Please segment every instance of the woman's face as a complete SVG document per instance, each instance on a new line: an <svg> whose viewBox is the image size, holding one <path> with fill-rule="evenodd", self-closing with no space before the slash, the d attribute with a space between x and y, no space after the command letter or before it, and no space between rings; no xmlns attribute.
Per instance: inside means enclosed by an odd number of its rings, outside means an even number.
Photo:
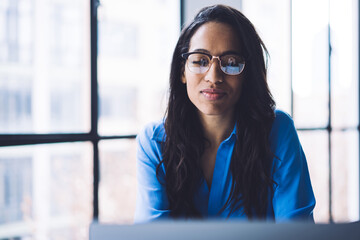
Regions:
<svg viewBox="0 0 360 240"><path fill-rule="evenodd" d="M212 63L208 71L200 74L191 72L186 64L182 78L182 82L186 85L188 97L197 108L199 113L203 117L211 115L216 115L222 117L233 117L234 108L236 103L239 99L241 92L243 79L242 74L238 75L228 75L221 71L218 59L213 59ZM228 52L234 52L241 55L241 48L239 39L229 25L215 22L209 22L199 27L190 40L189 52L200 51L215 56L220 56Z"/></svg>

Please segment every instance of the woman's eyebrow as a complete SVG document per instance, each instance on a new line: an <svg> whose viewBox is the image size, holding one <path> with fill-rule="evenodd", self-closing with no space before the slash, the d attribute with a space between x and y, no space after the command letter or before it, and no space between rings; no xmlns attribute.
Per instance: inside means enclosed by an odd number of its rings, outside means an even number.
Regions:
<svg viewBox="0 0 360 240"><path fill-rule="evenodd" d="M229 54L241 55L240 52L233 50L230 50L222 52L219 56L221 56ZM195 49L191 51L194 52L203 52L211 55L210 51L209 51L205 49L199 48L200 49Z"/></svg>
<svg viewBox="0 0 360 240"><path fill-rule="evenodd" d="M202 52L210 54L210 52L208 50L199 48L200 49L195 49L191 51L193 52Z"/></svg>
<svg viewBox="0 0 360 240"><path fill-rule="evenodd" d="M240 52L234 50L231 50L223 52L220 56L226 55L230 54L241 55Z"/></svg>

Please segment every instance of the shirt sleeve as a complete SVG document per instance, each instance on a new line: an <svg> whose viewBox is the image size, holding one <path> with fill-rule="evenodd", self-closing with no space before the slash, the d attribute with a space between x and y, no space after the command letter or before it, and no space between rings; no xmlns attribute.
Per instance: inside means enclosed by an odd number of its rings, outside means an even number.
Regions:
<svg viewBox="0 0 360 240"><path fill-rule="evenodd" d="M274 180L276 183L274 189L273 204L273 208L275 220L277 222L292 220L298 220L313 221L313 211L315 204L315 199L310 179L306 158L301 145L292 119L286 114L282 112L277 112L271 135L275 140L271 146L275 149L274 170Z"/></svg>
<svg viewBox="0 0 360 240"><path fill-rule="evenodd" d="M166 193L165 186L160 183L164 181L164 171L162 167L160 172L159 179L156 175L156 169L161 159L160 143L151 139L154 131L153 127L149 126L137 136L137 190L136 207L134 221L136 223L142 223L151 221L159 218L168 217L169 213L168 206L168 201Z"/></svg>

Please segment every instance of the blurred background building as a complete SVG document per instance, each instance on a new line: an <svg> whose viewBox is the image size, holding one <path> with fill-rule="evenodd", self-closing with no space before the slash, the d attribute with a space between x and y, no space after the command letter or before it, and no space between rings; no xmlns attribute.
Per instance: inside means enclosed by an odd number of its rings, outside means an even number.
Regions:
<svg viewBox="0 0 360 240"><path fill-rule="evenodd" d="M359 221L359 1L323 0L229 0L225 1L155 0L101 0L98 9L90 7L96 4L97 0L0 0L0 239L88 239L88 226L95 219L108 223L132 223L136 198L135 156L136 150L135 135L147 122L162 120L165 111L171 56L182 26L188 22L201 7L217 3L227 4L240 10L253 22L269 51L268 70L268 81L278 107L292 115L306 155L317 201L314 216L318 223Z"/></svg>

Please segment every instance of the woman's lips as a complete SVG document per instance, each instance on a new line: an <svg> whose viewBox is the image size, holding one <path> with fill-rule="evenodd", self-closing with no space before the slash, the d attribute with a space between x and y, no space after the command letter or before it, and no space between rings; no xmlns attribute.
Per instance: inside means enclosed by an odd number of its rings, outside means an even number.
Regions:
<svg viewBox="0 0 360 240"><path fill-rule="evenodd" d="M219 89L204 89L199 92L207 99L210 100L218 100L225 96L226 94L227 93L223 90Z"/></svg>

